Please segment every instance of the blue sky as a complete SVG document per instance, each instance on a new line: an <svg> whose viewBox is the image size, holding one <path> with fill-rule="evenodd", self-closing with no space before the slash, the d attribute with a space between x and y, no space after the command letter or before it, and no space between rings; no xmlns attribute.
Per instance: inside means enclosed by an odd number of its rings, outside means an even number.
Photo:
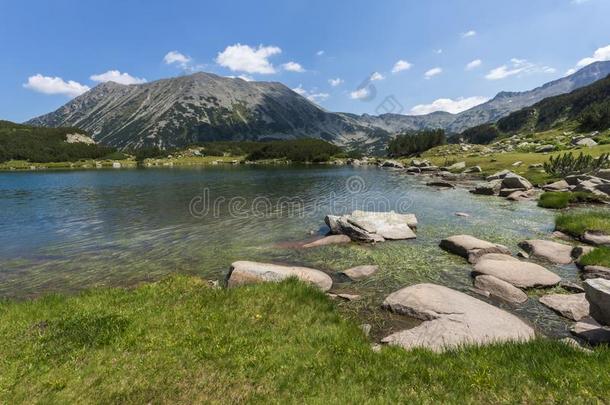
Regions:
<svg viewBox="0 0 610 405"><path fill-rule="evenodd" d="M455 112L494 96L497 92L526 90L565 75L568 70L598 59L610 59L610 0L523 0L385 1L279 1L94 1L16 1L0 0L0 56L0 118L19 122L56 109L76 95L104 80L113 80L128 83L151 81L199 70L256 80L279 81L309 97L328 110L373 114L383 112L422 113L443 109Z"/></svg>

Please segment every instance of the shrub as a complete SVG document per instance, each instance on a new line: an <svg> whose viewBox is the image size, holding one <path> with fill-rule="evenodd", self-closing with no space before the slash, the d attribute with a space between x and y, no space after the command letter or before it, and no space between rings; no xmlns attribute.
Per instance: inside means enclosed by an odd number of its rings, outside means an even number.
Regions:
<svg viewBox="0 0 610 405"><path fill-rule="evenodd" d="M555 157L551 156L548 162L544 162L544 169L550 176L563 177L570 175L577 174L594 173L603 168L606 168L610 166L610 154L607 153L603 154L597 159L590 155L586 155L581 152L577 158L571 153L566 153Z"/></svg>

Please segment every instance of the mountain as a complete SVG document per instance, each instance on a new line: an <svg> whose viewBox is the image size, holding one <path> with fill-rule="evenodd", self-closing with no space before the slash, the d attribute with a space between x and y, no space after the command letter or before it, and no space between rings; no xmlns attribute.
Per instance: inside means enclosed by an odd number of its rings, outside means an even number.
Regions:
<svg viewBox="0 0 610 405"><path fill-rule="evenodd" d="M237 78L229 78L207 73L196 73L191 75L136 85L122 85L111 82L101 84L71 101L54 112L31 120L28 124L51 127L68 125L80 127L88 131L96 141L122 148L135 148L154 145L162 148L188 145L192 143L216 140L254 140L264 138L278 139L312 137L332 141L339 145L373 139L377 136L387 136L387 132L359 124L356 117L330 113L278 82L250 82Z"/></svg>
<svg viewBox="0 0 610 405"><path fill-rule="evenodd" d="M144 146L179 147L193 143L214 140L290 139L307 137L320 138L342 146L357 147L371 151L383 149L389 137L400 132L441 128L451 133L459 133L465 129L496 120L522 108L534 104L547 97L563 94L596 81L610 74L610 62L596 62L573 74L526 92L502 92L489 101L458 114L439 112L417 116L385 114L379 116L329 112L278 82L248 82L238 78L229 78L207 73L200 73L136 85L122 85L110 82L99 85L53 112L30 120L27 124L41 126L77 126L89 132L96 141L120 148L139 148Z"/></svg>
<svg viewBox="0 0 610 405"><path fill-rule="evenodd" d="M532 105L546 98L567 93L584 86L588 85L604 78L610 74L610 61L596 62L585 67L573 74L545 84L532 90L523 92L500 92L491 100L456 115L454 120L445 128L448 132L457 133L483 123L494 122L510 113Z"/></svg>

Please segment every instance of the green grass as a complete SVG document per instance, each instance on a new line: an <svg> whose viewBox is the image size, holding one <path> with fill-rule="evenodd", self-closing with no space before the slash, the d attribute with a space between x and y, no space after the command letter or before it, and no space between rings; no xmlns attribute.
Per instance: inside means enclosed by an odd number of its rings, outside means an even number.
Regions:
<svg viewBox="0 0 610 405"><path fill-rule="evenodd" d="M569 204L584 203L601 203L605 201L603 198L592 193L579 191L580 192L546 192L541 195L538 202L538 206L545 208L556 209L560 209L568 207Z"/></svg>
<svg viewBox="0 0 610 405"><path fill-rule="evenodd" d="M580 237L587 231L596 231L608 234L610 234L610 212L607 210L600 210L596 211L589 210L585 211L573 211L560 214L556 217L556 230L564 232L576 237Z"/></svg>
<svg viewBox="0 0 610 405"><path fill-rule="evenodd" d="M524 344L498 344L482 348L472 347L441 354L420 350L408 352L398 348L385 348L379 353L374 352L356 324L340 315L334 303L323 294L296 281L227 290L210 288L199 279L176 275L162 282L143 286L133 290L97 289L73 297L51 296L34 301L1 303L0 311L0 403L121 403L284 402L315 403L472 402L487 403L510 402L605 402L610 388L610 349L599 346L592 354L586 354L561 343L543 339Z"/></svg>
<svg viewBox="0 0 610 405"><path fill-rule="evenodd" d="M610 247L599 247L586 254L579 258L579 264L583 266L592 265L597 265L605 267L610 268Z"/></svg>

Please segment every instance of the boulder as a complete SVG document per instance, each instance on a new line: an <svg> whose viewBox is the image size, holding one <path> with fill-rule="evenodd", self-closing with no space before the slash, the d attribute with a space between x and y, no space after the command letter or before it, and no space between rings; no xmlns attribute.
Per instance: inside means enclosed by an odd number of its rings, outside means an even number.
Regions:
<svg viewBox="0 0 610 405"><path fill-rule="evenodd" d="M351 214L338 217L330 215L325 217L325 221L330 228L332 234L343 234L348 236L352 240L366 242L378 242L386 240L414 239L416 236L412 229L417 226L417 220L414 214L398 214L393 211L387 212L369 212L356 210Z"/></svg>
<svg viewBox="0 0 610 405"><path fill-rule="evenodd" d="M486 195L494 195L499 193L501 186L501 180L493 180L486 183L477 185L474 190L469 191L473 194Z"/></svg>
<svg viewBox="0 0 610 405"><path fill-rule="evenodd" d="M582 239L584 242L600 246L598 245L610 246L610 236L600 232L592 231L586 231L582 237Z"/></svg>
<svg viewBox="0 0 610 405"><path fill-rule="evenodd" d="M303 245L303 248L309 248L323 246L338 244L348 243L352 240L348 236L344 235L330 235Z"/></svg>
<svg viewBox="0 0 610 405"><path fill-rule="evenodd" d="M610 181L610 169L601 169L596 173L598 177L608 181Z"/></svg>
<svg viewBox="0 0 610 405"><path fill-rule="evenodd" d="M528 262L491 259L480 260L474 265L474 274L481 274L492 275L513 285L520 288L549 287L556 285L561 281L560 277L554 273L537 264Z"/></svg>
<svg viewBox="0 0 610 405"><path fill-rule="evenodd" d="M451 165L447 167L447 170L451 171L455 171L464 169L466 166L466 164L463 160L462 162L458 162Z"/></svg>
<svg viewBox="0 0 610 405"><path fill-rule="evenodd" d="M589 147L597 146L598 145L597 142L590 138L584 138L576 142L576 145L580 146Z"/></svg>
<svg viewBox="0 0 610 405"><path fill-rule="evenodd" d="M413 167L409 167L406 169L408 173L421 173L421 169L419 167L415 167L411 166Z"/></svg>
<svg viewBox="0 0 610 405"><path fill-rule="evenodd" d="M501 188L504 189L519 189L528 190L533 188L533 185L527 180L521 176L513 173L509 173L502 179Z"/></svg>
<svg viewBox="0 0 610 405"><path fill-rule="evenodd" d="M446 181L438 180L439 181L434 181L426 183L427 186L443 188L455 188L455 185L451 183Z"/></svg>
<svg viewBox="0 0 610 405"><path fill-rule="evenodd" d="M500 180L507 176L508 174L512 174L512 172L508 170L505 169L505 170L500 171L493 174L487 177L486 176L486 181Z"/></svg>
<svg viewBox="0 0 610 405"><path fill-rule="evenodd" d="M493 253L498 253L508 255L512 254L505 246L478 239L469 235L455 235L444 239L440 243L440 248L468 259L472 263L478 260L478 258L486 254Z"/></svg>
<svg viewBox="0 0 610 405"><path fill-rule="evenodd" d="M519 246L531 255L537 257L545 259L553 263L560 264L568 264L572 263L572 254L573 248L572 246L556 242L545 240L527 240L520 243Z"/></svg>
<svg viewBox="0 0 610 405"><path fill-rule="evenodd" d="M604 184L599 184L595 186L595 188L598 193L602 193L606 196L610 196L610 183L602 183Z"/></svg>
<svg viewBox="0 0 610 405"><path fill-rule="evenodd" d="M610 328L602 326L591 317L586 317L572 326L570 330L573 334L585 340L589 343L595 345L605 343L610 343Z"/></svg>
<svg viewBox="0 0 610 405"><path fill-rule="evenodd" d="M383 343L400 346L406 349L417 348L426 348L438 352L468 344L480 345L510 341L526 341L534 338L535 334L533 329L517 317L505 311L465 294L446 287L432 284L419 284L404 288L389 295L383 303L383 307L395 313L410 316L425 321L419 326L392 334L383 339Z"/></svg>
<svg viewBox="0 0 610 405"><path fill-rule="evenodd" d="M555 150L556 148L556 146L554 145L548 144L546 145L542 145L538 146L535 150L536 153L540 153L551 152Z"/></svg>
<svg viewBox="0 0 610 405"><path fill-rule="evenodd" d="M602 266L596 265L585 266L582 270L582 279L592 279L599 278L603 279L610 280L610 268Z"/></svg>
<svg viewBox="0 0 610 405"><path fill-rule="evenodd" d="M565 290L576 293L584 293L584 288L581 286L575 283L568 280L562 280L559 285Z"/></svg>
<svg viewBox="0 0 610 405"><path fill-rule="evenodd" d="M381 166L383 167L398 168L404 168L404 165L401 163L395 160L387 160L383 162Z"/></svg>
<svg viewBox="0 0 610 405"><path fill-rule="evenodd" d="M481 173L482 171L481 167L479 166L473 166L464 170L463 173Z"/></svg>
<svg viewBox="0 0 610 405"><path fill-rule="evenodd" d="M577 294L550 294L539 298L540 303L556 312L562 316L575 321L579 321L589 315L589 304L585 297L585 293L581 293Z"/></svg>
<svg viewBox="0 0 610 405"><path fill-rule="evenodd" d="M431 166L431 163L427 160L413 159L411 162L411 166L420 168L424 167Z"/></svg>
<svg viewBox="0 0 610 405"><path fill-rule="evenodd" d="M360 265L362 266L357 266L346 270L341 272L352 280L356 281L364 279L369 277L377 272L380 266L374 265Z"/></svg>
<svg viewBox="0 0 610 405"><path fill-rule="evenodd" d="M526 190L522 188L515 188L517 189L509 188L504 188L500 190L498 194L501 197L508 197L512 194L523 192L526 192Z"/></svg>
<svg viewBox="0 0 610 405"><path fill-rule="evenodd" d="M520 191L515 191L509 194L506 198L507 200L512 201L522 201L529 200L531 199L533 194L532 195L531 190L525 191Z"/></svg>
<svg viewBox="0 0 610 405"><path fill-rule="evenodd" d="M264 282L279 282L291 277L295 277L305 282L313 285L325 292L329 290L332 286L332 279L325 273L319 270L304 267L288 266L248 261L237 261L232 264L226 279L227 285L230 288L242 285L259 283Z"/></svg>
<svg viewBox="0 0 610 405"><path fill-rule="evenodd" d="M565 180L560 180L543 186L542 189L545 191L568 191L569 185Z"/></svg>
<svg viewBox="0 0 610 405"><path fill-rule="evenodd" d="M521 290L508 283L493 276L487 275L480 275L475 278L474 285L477 289L488 292L491 297L497 298L514 303L521 303L527 301L528 298L526 294Z"/></svg>
<svg viewBox="0 0 610 405"><path fill-rule="evenodd" d="M588 279L584 281L584 285L586 298L590 305L590 314L596 321L603 325L610 325L610 280L599 278L594 279Z"/></svg>
<svg viewBox="0 0 610 405"><path fill-rule="evenodd" d="M434 172L439 171L439 167L435 166L422 166L424 167L420 167L421 172Z"/></svg>

